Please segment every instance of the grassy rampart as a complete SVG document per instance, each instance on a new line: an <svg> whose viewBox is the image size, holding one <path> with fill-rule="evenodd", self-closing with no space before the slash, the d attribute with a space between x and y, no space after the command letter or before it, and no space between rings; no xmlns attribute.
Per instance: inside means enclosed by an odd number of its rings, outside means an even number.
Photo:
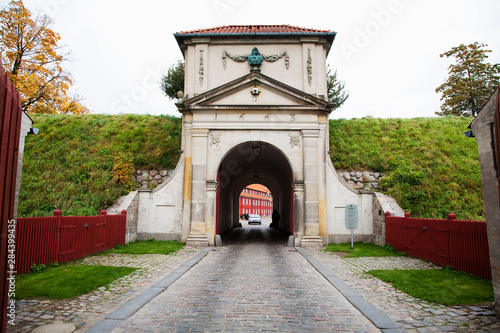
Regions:
<svg viewBox="0 0 500 333"><path fill-rule="evenodd" d="M142 115L90 115L76 116L54 115L34 115L33 119L36 127L40 129L40 134L27 136L18 216L38 216L51 215L55 208L61 209L65 215L93 215L110 206L121 195L127 193L127 189L113 179L113 168L116 164L118 156L132 163L135 169L173 169L178 160L181 140L181 120L175 117ZM387 176L381 183L383 191L396 198L402 207L417 217L446 217L449 212L457 213L459 219L484 219L480 172L476 140L462 135L472 119L458 117L407 119L380 119L368 118L330 121L330 141L333 163L337 169L383 171Z"/></svg>

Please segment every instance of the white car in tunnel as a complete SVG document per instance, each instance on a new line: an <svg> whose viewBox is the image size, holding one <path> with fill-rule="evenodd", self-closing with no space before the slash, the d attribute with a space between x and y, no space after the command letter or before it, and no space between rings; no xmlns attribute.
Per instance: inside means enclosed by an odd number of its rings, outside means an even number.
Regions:
<svg viewBox="0 0 500 333"><path fill-rule="evenodd" d="M260 215L256 214L249 214L248 222L249 226L251 224L261 224L262 220Z"/></svg>

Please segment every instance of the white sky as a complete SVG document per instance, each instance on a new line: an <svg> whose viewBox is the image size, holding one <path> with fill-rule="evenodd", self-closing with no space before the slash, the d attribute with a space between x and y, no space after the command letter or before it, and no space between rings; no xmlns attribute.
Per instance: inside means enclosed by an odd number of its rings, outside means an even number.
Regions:
<svg viewBox="0 0 500 333"><path fill-rule="evenodd" d="M440 106L440 97L434 89L445 81L450 61L438 55L462 43L484 42L492 52L488 61L492 63L500 63L500 2L496 0L378 0L337 1L313 0L295 2L290 1L196 0L171 1L159 0L24 0L25 6L34 12L43 11L55 21L53 29L61 35L63 43L71 50L73 61L66 66L75 79L74 89L84 98L84 104L94 113L170 114L179 116L173 102L164 97L158 87L161 74L183 57L172 34L181 31L235 24L288 24L302 27L336 31L337 35L327 60L331 67L338 70L339 78L345 81L351 97L342 107L332 113L331 118L355 118L370 116L383 118L398 117L433 117ZM1 8L8 4L8 0L0 0Z"/></svg>

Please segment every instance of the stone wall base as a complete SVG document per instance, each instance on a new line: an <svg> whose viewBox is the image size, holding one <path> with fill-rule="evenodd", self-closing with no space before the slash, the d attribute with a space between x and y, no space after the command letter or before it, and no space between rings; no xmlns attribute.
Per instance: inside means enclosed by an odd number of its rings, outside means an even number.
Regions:
<svg viewBox="0 0 500 333"><path fill-rule="evenodd" d="M135 242L137 239L137 227L135 226L127 226L126 229L126 244L128 244L130 242Z"/></svg>
<svg viewBox="0 0 500 333"><path fill-rule="evenodd" d="M207 237L204 235L190 235L186 241L186 245L188 246L199 247L207 247L209 246L209 242Z"/></svg>
<svg viewBox="0 0 500 333"><path fill-rule="evenodd" d="M320 236L305 236L301 238L300 247L306 248L307 247L321 247L323 246L323 242Z"/></svg>
<svg viewBox="0 0 500 333"><path fill-rule="evenodd" d="M181 240L181 234L179 233L137 233L137 240L145 240L154 239L160 241L172 241L170 240L179 241Z"/></svg>
<svg viewBox="0 0 500 333"><path fill-rule="evenodd" d="M332 235L328 235L328 243L340 244L345 243L350 243L351 241L351 235L349 234L330 234ZM354 234L353 237L354 242L373 243L373 238L374 238L372 234Z"/></svg>

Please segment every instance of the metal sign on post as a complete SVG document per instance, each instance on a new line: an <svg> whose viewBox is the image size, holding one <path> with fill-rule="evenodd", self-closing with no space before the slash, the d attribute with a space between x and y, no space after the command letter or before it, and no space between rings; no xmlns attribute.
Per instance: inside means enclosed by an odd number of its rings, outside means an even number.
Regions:
<svg viewBox="0 0 500 333"><path fill-rule="evenodd" d="M358 228L358 209L357 205L351 204L349 204L345 206L345 217L346 229L352 230L351 231L351 249L353 246L353 231Z"/></svg>

